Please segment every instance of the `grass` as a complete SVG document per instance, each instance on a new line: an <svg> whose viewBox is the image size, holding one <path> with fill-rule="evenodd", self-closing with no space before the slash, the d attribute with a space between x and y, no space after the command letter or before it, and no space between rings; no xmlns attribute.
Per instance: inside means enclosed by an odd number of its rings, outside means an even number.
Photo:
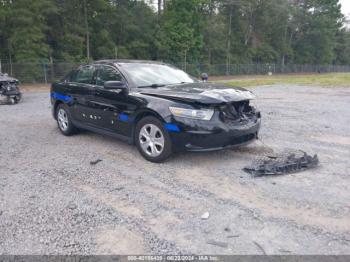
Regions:
<svg viewBox="0 0 350 262"><path fill-rule="evenodd" d="M232 86L240 86L245 87L267 85L282 84L305 85L314 85L328 87L332 87L336 86L343 87L350 87L350 73L327 73L325 74L313 74L291 75L284 75L262 76L246 76L230 79L232 80L225 80L225 84Z"/></svg>
<svg viewBox="0 0 350 262"><path fill-rule="evenodd" d="M326 74L297 74L265 76L259 75L229 76L223 76L217 77L213 76L209 78L210 81L219 82L225 82L226 85L233 86L237 86L246 87L266 85L282 84L305 85L314 85L328 87L350 87L350 73L328 73ZM20 87L22 91L27 92L36 92L49 91L51 85L39 84L21 84Z"/></svg>

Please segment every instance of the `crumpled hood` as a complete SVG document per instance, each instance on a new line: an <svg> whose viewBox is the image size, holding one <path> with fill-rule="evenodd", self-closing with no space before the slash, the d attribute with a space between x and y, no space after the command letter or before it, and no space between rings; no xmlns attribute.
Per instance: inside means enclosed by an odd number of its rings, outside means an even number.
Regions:
<svg viewBox="0 0 350 262"><path fill-rule="evenodd" d="M18 81L18 80L7 75L3 74L0 73L0 82L9 82Z"/></svg>
<svg viewBox="0 0 350 262"><path fill-rule="evenodd" d="M182 101L195 102L206 104L218 104L230 102L236 102L246 100L250 100L256 98L252 92L240 87L229 87L222 84L218 84L205 82L199 82L195 83L175 85L171 85L163 87L153 88L145 88L139 89L139 93L163 98Z"/></svg>

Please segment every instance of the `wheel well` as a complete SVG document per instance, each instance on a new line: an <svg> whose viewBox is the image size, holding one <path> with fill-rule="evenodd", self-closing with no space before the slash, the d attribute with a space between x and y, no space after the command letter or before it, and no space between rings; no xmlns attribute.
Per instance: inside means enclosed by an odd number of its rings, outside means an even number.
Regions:
<svg viewBox="0 0 350 262"><path fill-rule="evenodd" d="M59 100L57 100L54 105L54 112L53 110L54 114L54 118L56 119L56 111L59 104L63 104L63 102Z"/></svg>
<svg viewBox="0 0 350 262"><path fill-rule="evenodd" d="M138 113L135 118L133 122L132 131L132 140L134 144L135 129L138 122L143 118L148 116L152 116L156 118L162 122L164 122L163 118L160 115L153 111L145 111Z"/></svg>

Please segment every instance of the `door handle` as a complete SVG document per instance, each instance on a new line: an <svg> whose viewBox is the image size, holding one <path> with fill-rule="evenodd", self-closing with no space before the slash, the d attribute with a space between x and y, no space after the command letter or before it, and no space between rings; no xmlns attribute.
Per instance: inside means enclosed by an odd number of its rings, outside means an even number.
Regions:
<svg viewBox="0 0 350 262"><path fill-rule="evenodd" d="M96 101L90 101L92 104L107 108L115 109L117 108L113 105L109 104Z"/></svg>

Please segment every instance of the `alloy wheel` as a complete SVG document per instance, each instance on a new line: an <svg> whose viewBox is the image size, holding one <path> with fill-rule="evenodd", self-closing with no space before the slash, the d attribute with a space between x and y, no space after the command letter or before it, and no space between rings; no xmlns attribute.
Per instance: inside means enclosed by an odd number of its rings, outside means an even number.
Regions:
<svg viewBox="0 0 350 262"><path fill-rule="evenodd" d="M59 126L62 131L66 131L68 128L68 116L66 111L62 108L60 108L57 115L58 122Z"/></svg>
<svg viewBox="0 0 350 262"><path fill-rule="evenodd" d="M160 155L163 152L164 148L165 141L164 136L161 130L156 125L152 124L145 124L141 129L139 133L139 140L141 148L146 154L152 157L156 157Z"/></svg>

